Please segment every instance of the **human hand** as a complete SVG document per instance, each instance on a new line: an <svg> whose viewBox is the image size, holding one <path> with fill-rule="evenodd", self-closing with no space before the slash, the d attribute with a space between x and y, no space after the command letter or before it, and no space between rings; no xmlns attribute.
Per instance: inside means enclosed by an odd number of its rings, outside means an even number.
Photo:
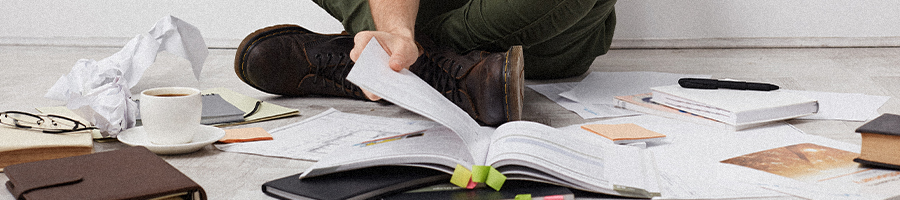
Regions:
<svg viewBox="0 0 900 200"><path fill-rule="evenodd" d="M350 54L351 58L355 63L366 45L373 37L377 39L382 47L390 57L388 66L395 71L399 71L405 68L408 69L417 59L421 54L412 35L398 34L381 31L364 31L356 34L354 38L355 45Z"/></svg>
<svg viewBox="0 0 900 200"><path fill-rule="evenodd" d="M418 58L421 53L414 39L411 35L397 34L381 31L364 31L356 34L354 41L355 45L350 54L350 58L355 62L357 61L362 51L372 38L376 38L381 46L387 53L390 57L388 65L392 70L397 71L404 69L408 69ZM369 100L376 101L382 99L363 88L363 92Z"/></svg>

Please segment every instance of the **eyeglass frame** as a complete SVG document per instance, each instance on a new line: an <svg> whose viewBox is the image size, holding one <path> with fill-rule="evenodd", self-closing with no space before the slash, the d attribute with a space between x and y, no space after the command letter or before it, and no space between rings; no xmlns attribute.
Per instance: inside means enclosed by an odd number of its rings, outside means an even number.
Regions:
<svg viewBox="0 0 900 200"><path fill-rule="evenodd" d="M0 113L0 118L10 118L13 120L13 124L4 123L3 121L0 121L0 124L15 127L15 128L32 129L40 130L45 133L55 134L80 131L97 129L97 127L88 126L81 122L64 116L51 114L47 115L41 115L18 111L4 111ZM16 114L25 115L39 119L35 124L42 125L45 121L49 121L53 124L59 123L53 119L61 119L69 121L75 123L72 129L47 128L41 127L36 127L24 125L18 123L19 119L9 117L9 114ZM51 126L57 126L56 124Z"/></svg>

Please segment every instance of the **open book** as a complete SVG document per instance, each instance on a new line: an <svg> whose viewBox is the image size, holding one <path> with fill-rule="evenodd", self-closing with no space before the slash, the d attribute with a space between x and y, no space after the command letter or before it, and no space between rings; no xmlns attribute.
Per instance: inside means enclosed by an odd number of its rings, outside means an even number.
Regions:
<svg viewBox="0 0 900 200"><path fill-rule="evenodd" d="M582 129L566 129L567 131L532 122L520 121L507 123L496 128L480 126L464 112L408 70L396 72L387 67L388 56L374 38L362 53L347 79L359 86L389 101L433 120L443 125L422 131L365 143L337 150L307 169L299 178L313 177L337 172L383 165L418 166L453 173L455 166L460 165L470 169L474 165L488 165L495 168L510 180L524 180L548 183L586 191L633 197L649 198L658 195L654 165L649 152L638 147L615 145L599 136Z"/></svg>

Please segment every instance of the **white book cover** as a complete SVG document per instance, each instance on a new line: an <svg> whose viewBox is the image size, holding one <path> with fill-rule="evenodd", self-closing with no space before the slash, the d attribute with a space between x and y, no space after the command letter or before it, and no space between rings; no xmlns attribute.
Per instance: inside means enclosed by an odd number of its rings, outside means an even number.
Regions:
<svg viewBox="0 0 900 200"><path fill-rule="evenodd" d="M818 102L814 99L800 95L779 90L771 91L738 90L726 89L694 89L684 88L678 85L671 85L650 88L653 92L653 101L661 104L733 125L740 125L755 124L788 119L814 114L818 111Z"/></svg>

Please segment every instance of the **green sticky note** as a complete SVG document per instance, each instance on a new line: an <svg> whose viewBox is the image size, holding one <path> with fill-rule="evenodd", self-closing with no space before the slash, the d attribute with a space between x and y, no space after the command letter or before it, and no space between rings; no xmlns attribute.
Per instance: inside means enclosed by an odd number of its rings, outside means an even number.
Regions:
<svg viewBox="0 0 900 200"><path fill-rule="evenodd" d="M519 194L515 196L515 200L531 200L532 198L531 194Z"/></svg>
<svg viewBox="0 0 900 200"><path fill-rule="evenodd" d="M472 181L478 183L483 183L487 180L489 172L492 167L490 166L474 165L472 168Z"/></svg>
<svg viewBox="0 0 900 200"><path fill-rule="evenodd" d="M467 187L471 179L472 175L471 171L470 171L461 165L457 164L457 165L452 176L451 177L450 182L453 184L463 188Z"/></svg>
<svg viewBox="0 0 900 200"><path fill-rule="evenodd" d="M506 176L502 174L494 168L490 166L490 171L488 174L487 180L485 182L487 185L496 190L499 191L502 186L507 178Z"/></svg>

